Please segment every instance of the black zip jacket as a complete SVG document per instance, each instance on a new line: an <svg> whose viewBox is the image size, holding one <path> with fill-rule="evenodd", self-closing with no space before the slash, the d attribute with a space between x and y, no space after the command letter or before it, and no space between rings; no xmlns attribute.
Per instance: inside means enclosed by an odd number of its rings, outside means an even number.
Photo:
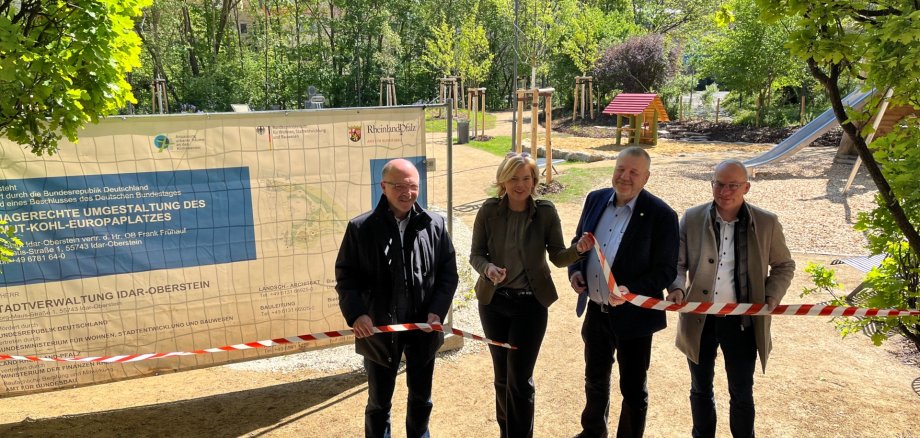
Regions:
<svg viewBox="0 0 920 438"><path fill-rule="evenodd" d="M451 305L458 281L455 251L441 216L429 213L416 204L411 212L408 226L401 242L397 224L385 197L381 196L376 208L349 221L339 251L335 266L336 284L340 308L349 326L361 315L368 314L375 326L405 323L426 323L429 313L434 313L444 321ZM424 352L433 358L443 342L443 333L410 332L402 334L383 333L356 340L356 352L375 362L394 367L399 363L396 343L399 336L405 336L404 341L411 341L419 352Z"/></svg>

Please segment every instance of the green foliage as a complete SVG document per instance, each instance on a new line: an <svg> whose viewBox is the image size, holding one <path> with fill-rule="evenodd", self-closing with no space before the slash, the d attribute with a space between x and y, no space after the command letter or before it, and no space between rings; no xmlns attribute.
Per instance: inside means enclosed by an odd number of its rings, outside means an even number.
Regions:
<svg viewBox="0 0 920 438"><path fill-rule="evenodd" d="M426 50L422 55L422 59L429 67L431 71L443 77L449 76L455 70L457 65L456 56L454 45L454 34L453 30L447 22L442 18L440 22L429 29L432 38L425 41Z"/></svg>
<svg viewBox="0 0 920 438"><path fill-rule="evenodd" d="M807 76L805 62L793 57L785 46L788 36L787 28L793 23L791 17L770 24L760 19L760 11L753 0L732 0L715 14L714 21L722 26L721 31L708 34L700 46L700 75L710 77L734 92L756 95L757 112L763 107L770 108L773 92L787 86L800 86Z"/></svg>
<svg viewBox="0 0 920 438"><path fill-rule="evenodd" d="M460 77L471 85L481 83L486 80L491 69L492 61L494 57L489 48L489 44L484 27L472 20L467 20L461 25L457 51L457 67Z"/></svg>
<svg viewBox="0 0 920 438"><path fill-rule="evenodd" d="M803 287L802 297L823 293L827 293L834 298L827 303L837 306L854 306L872 308L911 308L911 302L916 305L917 294L905 294L906 289L904 273L900 269L901 262L887 257L881 265L868 273L858 293L853 294L848 298L839 297L835 292L840 292L842 285L838 282L834 271L811 261L805 269L815 287ZM852 318L847 317L836 317L832 320L843 337L856 333L862 332L870 334L874 345L880 345L896 333L902 333L912 337L920 334L917 329L920 318L916 317L889 318L885 317Z"/></svg>
<svg viewBox="0 0 920 438"><path fill-rule="evenodd" d="M403 50L400 36L393 30L389 23L384 23L382 28L381 43L381 50L374 54L374 58L385 76L389 77L395 74L399 61L400 52Z"/></svg>
<svg viewBox="0 0 920 438"><path fill-rule="evenodd" d="M133 20L151 0L100 0L79 2L79 6L60 1L24 0L15 2L0 2L0 95L5 96L0 102L0 134L19 144L30 147L32 152L38 155L55 153L60 138L65 136L71 141L77 141L77 132L88 122L97 122L100 117L113 113L134 100L126 76L138 63L140 41L133 31Z"/></svg>
<svg viewBox="0 0 920 438"><path fill-rule="evenodd" d="M18 250L22 247L23 243L15 234L15 226L7 225L7 221L0 220L0 264L4 264L9 262Z"/></svg>
<svg viewBox="0 0 920 438"><path fill-rule="evenodd" d="M600 57L601 25L604 19L604 15L599 9L591 7L585 7L577 10L571 26L567 30L562 39L560 51L571 59L576 68L580 71L582 76L593 70L595 63Z"/></svg>
<svg viewBox="0 0 920 438"><path fill-rule="evenodd" d="M843 287L836 279L835 271L813 262L809 262L806 266L804 271L811 276L811 280L815 287L810 288L808 287L803 288L803 293L799 296L805 297L821 293L827 293L832 296L836 303L835 305L842 305L842 301L834 292L839 290Z"/></svg>

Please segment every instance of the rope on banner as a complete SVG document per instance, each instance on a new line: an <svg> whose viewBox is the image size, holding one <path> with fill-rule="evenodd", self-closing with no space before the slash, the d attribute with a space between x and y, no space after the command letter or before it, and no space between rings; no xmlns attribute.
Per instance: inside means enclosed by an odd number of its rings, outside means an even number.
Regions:
<svg viewBox="0 0 920 438"><path fill-rule="evenodd" d="M32 361L37 362L72 362L95 363L126 363L172 357L178 357L221 352L264 348L287 344L349 336L354 334L354 330L349 329L345 330L324 332L237 344L192 351L91 357L45 357L10 355L0 354L0 360ZM510 349L517 349L509 343L499 342L454 328L448 325L419 323L410 323L379 326L373 328L373 333L389 333L428 329L456 335L497 346Z"/></svg>
<svg viewBox="0 0 920 438"><path fill-rule="evenodd" d="M620 292L606 259L599 246L595 244L594 248L599 260L610 292L623 298L630 303L643 308L686 313L722 315L792 315L825 316L884 317L920 316L920 310L864 308L842 306L801 304L795 305L778 305L771 311L766 304L758 303L728 303L694 302L674 303L630 292L626 293Z"/></svg>

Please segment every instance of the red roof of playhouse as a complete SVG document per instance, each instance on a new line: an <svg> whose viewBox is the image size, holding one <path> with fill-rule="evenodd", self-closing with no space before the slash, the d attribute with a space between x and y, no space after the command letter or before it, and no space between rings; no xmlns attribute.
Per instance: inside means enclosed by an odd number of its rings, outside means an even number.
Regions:
<svg viewBox="0 0 920 438"><path fill-rule="evenodd" d="M653 111L657 110L658 114L658 121L669 121L668 115L660 98L657 94L631 93L621 93L614 98L603 111L604 114L617 114L636 115L642 113L646 113L647 117L651 115Z"/></svg>

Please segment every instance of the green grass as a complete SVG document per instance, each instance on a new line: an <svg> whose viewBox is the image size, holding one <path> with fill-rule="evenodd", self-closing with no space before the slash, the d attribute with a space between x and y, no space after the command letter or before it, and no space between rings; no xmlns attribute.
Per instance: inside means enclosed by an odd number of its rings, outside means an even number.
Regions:
<svg viewBox="0 0 920 438"><path fill-rule="evenodd" d="M425 122L426 128L426 132L431 133L439 132L442 133L446 133L447 128L446 111L442 109L441 114L442 118L436 118L438 111L437 109L427 109ZM495 115L486 112L485 119L485 128L488 129L494 128L496 123L496 119ZM472 121L469 117L469 111L462 109L458 111L460 117ZM456 120L453 127L455 137L456 136L457 130ZM472 132L472 125L470 128Z"/></svg>
<svg viewBox="0 0 920 438"><path fill-rule="evenodd" d="M507 136L496 136L487 141L479 141L471 140L467 146L487 152L500 157L504 157L511 149L512 142L511 141L511 137ZM496 165L497 167L498 162L497 160Z"/></svg>
<svg viewBox="0 0 920 438"><path fill-rule="evenodd" d="M568 164L556 165L557 170L561 173L554 176L554 180L558 180L565 188L562 192L542 196L543 199L547 199L558 205L571 203L582 204L585 197L590 191L601 185L609 185L613 171L613 165L610 167L599 168L595 167L591 168L578 167Z"/></svg>

